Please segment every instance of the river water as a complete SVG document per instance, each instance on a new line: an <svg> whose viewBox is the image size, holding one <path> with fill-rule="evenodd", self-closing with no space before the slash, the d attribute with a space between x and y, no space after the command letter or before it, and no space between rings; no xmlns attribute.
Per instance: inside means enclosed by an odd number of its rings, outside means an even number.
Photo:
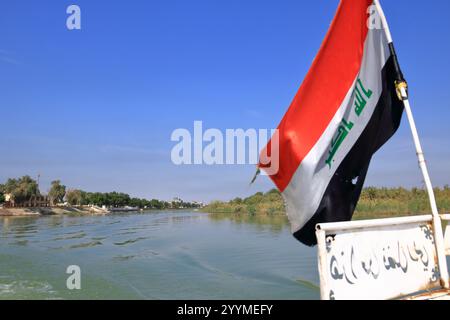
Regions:
<svg viewBox="0 0 450 320"><path fill-rule="evenodd" d="M319 299L316 249L307 248L296 241L289 232L289 227L284 218L250 217L231 218L225 215L212 215L196 212L163 212L119 214L98 216L0 217L0 299ZM66 272L69 265L78 265L81 270L81 290L69 290L65 282L69 276Z"/></svg>

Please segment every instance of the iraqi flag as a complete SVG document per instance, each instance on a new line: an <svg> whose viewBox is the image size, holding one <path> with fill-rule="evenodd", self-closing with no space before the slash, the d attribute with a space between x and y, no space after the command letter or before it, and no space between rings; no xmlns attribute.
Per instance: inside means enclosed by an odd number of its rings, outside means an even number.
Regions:
<svg viewBox="0 0 450 320"><path fill-rule="evenodd" d="M315 227L318 223L345 221L351 220L362 190L372 156L390 139L399 127L403 111L403 102L397 97L395 82L403 80L392 43L388 41L385 30L375 21L372 26L371 19L379 18L372 0L341 0L335 17L323 43L305 79L288 110L278 127L279 155L278 164L274 166L275 159L270 158L276 139L272 139L261 153L259 167L267 173L282 193L294 236L304 244L311 246L316 244ZM274 174L269 168L277 167L278 171Z"/></svg>

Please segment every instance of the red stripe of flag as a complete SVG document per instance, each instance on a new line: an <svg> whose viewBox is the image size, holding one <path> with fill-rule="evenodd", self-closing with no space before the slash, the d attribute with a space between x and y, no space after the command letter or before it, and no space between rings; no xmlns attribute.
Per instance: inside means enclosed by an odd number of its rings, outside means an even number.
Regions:
<svg viewBox="0 0 450 320"><path fill-rule="evenodd" d="M279 170L277 174L270 176L280 191L283 192L288 185L299 166L320 138L336 113L352 85L361 66L365 42L368 31L367 23L368 17L368 7L372 4L373 0L341 0L335 17L320 50L313 63L311 68L279 126ZM270 157L271 140L261 154L267 151ZM260 162L259 167L263 169L269 165Z"/></svg>

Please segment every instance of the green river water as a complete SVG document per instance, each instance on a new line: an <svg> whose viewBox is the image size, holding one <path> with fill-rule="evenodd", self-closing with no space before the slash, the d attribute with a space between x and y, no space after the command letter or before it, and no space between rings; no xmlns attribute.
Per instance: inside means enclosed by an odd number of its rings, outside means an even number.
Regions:
<svg viewBox="0 0 450 320"><path fill-rule="evenodd" d="M99 216L4 217L0 219L0 299L319 299L316 249L304 247L294 239L284 218L250 217L238 218L185 211L118 214ZM81 290L69 290L66 285L67 277L66 270L69 265L78 265L81 270Z"/></svg>

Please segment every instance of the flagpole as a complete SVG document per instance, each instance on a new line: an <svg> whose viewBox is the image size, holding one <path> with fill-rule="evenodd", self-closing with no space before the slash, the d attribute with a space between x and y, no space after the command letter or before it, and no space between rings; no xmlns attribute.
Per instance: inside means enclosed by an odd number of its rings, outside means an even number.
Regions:
<svg viewBox="0 0 450 320"><path fill-rule="evenodd" d="M442 225L437 206L434 192L431 180L429 174L424 154L411 108L408 96L407 84L405 80L395 82L397 92L399 99L403 101L404 107L410 126L415 146L420 168L423 176L430 202L432 212L435 237L435 242L437 251L439 268L440 270L441 284L444 288L449 289L449 279L445 253L444 239ZM380 4L379 0L374 0L374 3L380 16L381 21L389 44L393 47L392 42L393 44L392 36L383 10ZM394 50L394 59L396 59L395 52ZM398 62L396 61L396 65L398 66Z"/></svg>

